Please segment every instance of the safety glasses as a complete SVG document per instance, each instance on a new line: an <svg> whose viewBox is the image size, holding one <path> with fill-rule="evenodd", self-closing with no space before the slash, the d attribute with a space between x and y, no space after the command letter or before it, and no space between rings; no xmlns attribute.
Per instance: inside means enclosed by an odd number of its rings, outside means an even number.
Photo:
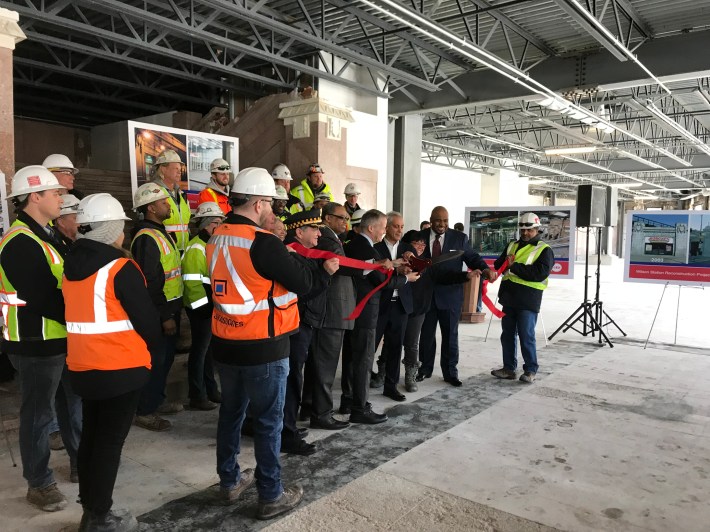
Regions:
<svg viewBox="0 0 710 532"><path fill-rule="evenodd" d="M526 223L518 223L518 227L521 228L532 228L536 224L528 222Z"/></svg>

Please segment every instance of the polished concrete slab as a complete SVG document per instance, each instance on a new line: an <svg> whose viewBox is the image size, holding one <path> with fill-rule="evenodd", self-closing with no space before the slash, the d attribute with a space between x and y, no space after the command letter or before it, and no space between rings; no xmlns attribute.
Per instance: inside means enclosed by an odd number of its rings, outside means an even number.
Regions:
<svg viewBox="0 0 710 532"><path fill-rule="evenodd" d="M292 514L268 524L254 521L255 495L251 489L244 502L227 508L214 503L214 440L217 412L182 412L173 417L174 431L157 435L135 427L128 436L115 494L115 505L139 514L143 530L235 530L256 528L302 530L707 530L710 514L706 502L710 487L710 394L705 383L710 367L710 336L706 331L707 292L699 289L667 287L648 350L642 349L664 286L622 283L620 261L602 269L602 298L608 311L629 336L625 339L610 325L613 349L569 330L545 348L542 322L538 326L541 369L538 381L532 385L493 379L489 370L500 365L499 321L489 323L460 326L462 388L454 389L442 381L438 368L405 403L396 404L374 392L371 398L376 410L387 409L393 420L378 427L352 427L336 434L314 429L309 439L319 439L320 452L310 457L284 457L284 479L302 482L307 490L306 501ZM44 515L24 502L26 487L19 468L12 468L7 450L0 440L0 512L3 530L57 530L78 523L77 485L69 484L66 454L55 452L51 459L61 488L71 502L65 511ZM548 335L582 302L581 272L576 280L554 281L545 295L542 317ZM245 467L255 466L250 440L245 438L240 462ZM12 427L12 399L3 393L0 398L6 425ZM174 378L183 378L182 359L177 359ZM15 432L10 432L15 454L19 457ZM677 340L673 345L678 307Z"/></svg>

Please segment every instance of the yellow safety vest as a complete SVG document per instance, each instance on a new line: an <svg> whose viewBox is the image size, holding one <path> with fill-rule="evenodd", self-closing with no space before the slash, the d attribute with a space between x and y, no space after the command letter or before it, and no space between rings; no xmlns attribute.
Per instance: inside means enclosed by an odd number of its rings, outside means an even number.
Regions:
<svg viewBox="0 0 710 532"><path fill-rule="evenodd" d="M171 206L171 213L170 217L163 221L166 231L174 236L177 249L182 253L186 248L190 237L189 228L189 224L191 216L190 208L182 193L178 193L178 202L176 203L171 194L172 191L168 190L162 180L157 180L156 183L168 192L168 200Z"/></svg>
<svg viewBox="0 0 710 532"><path fill-rule="evenodd" d="M306 178L300 184L291 190L290 194L299 199L305 207L305 211L312 208L315 196ZM289 211L293 214L303 210L299 204L294 204ZM332 202L333 198L331 190L328 184L326 182L324 189L319 193L329 193Z"/></svg>
<svg viewBox="0 0 710 532"><path fill-rule="evenodd" d="M182 278L184 286L183 301L185 306L194 309L201 307L209 303L209 300L206 294L205 285L210 285L210 281L206 258L205 243L198 235L193 238L189 243L182 260Z"/></svg>
<svg viewBox="0 0 710 532"><path fill-rule="evenodd" d="M518 241L509 243L506 254L515 256L514 263L518 263L526 265L531 265L536 261L544 249L550 247L541 240L535 246L529 245L525 245L518 253ZM541 290L545 290L548 285L548 278L541 282L529 281L523 279L516 275L509 269L503 276L503 281L509 281L536 289Z"/></svg>
<svg viewBox="0 0 710 532"><path fill-rule="evenodd" d="M165 276L165 281L163 291L167 301L170 301L182 297L183 293L183 283L181 273L181 264L180 253L170 238L166 238L159 230L148 228L144 228L136 233L134 240L143 235L148 235L154 240L160 251L160 260Z"/></svg>

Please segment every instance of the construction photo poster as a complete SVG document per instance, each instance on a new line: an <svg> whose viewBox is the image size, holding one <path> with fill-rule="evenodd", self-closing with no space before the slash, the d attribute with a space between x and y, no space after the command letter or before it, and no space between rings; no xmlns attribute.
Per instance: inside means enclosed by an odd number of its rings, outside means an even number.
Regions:
<svg viewBox="0 0 710 532"><path fill-rule="evenodd" d="M631 211L626 214L626 244L624 270L624 281L635 282L684 285L710 285L710 211L663 210L665 211Z"/></svg>

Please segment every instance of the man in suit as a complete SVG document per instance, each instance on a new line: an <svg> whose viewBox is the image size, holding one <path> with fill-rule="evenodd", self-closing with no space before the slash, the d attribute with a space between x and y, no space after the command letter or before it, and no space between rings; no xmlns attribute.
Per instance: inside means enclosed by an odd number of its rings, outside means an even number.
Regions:
<svg viewBox="0 0 710 532"><path fill-rule="evenodd" d="M375 352L375 339L380 297L379 290L368 301L355 323L351 338L352 362L352 400L350 418L350 423L378 424L387 421L387 414L379 414L372 411L371 405L368 401L369 379ZM367 212L362 216L359 233L344 246L346 256L380 265L390 270L394 268L393 262L382 257L374 247L377 242L381 241L385 233L386 223L386 214L374 209ZM357 300L361 300L370 292L386 280L385 274L378 270L364 270L361 274L354 277ZM418 278L418 274L411 273L406 276L394 273L385 288L390 289L402 289L408 281L413 281Z"/></svg>
<svg viewBox="0 0 710 532"><path fill-rule="evenodd" d="M434 259L443 254L455 251L464 251L461 257L438 264L433 275L433 297L422 327L420 342L420 358L421 366L416 380L421 381L432 376L435 359L436 345L435 337L437 322L440 327L442 336L441 357L440 363L444 380L454 386L461 386L457 366L459 357L458 340L458 323L462 308L464 293L462 283L450 284L451 273L461 273L464 263L472 270L478 270L491 282L497 278L496 274L471 247L465 234L448 228L448 212L443 206L437 206L432 211L430 219L431 227L422 231L426 244L424 257ZM469 272L468 280L479 275L477 273Z"/></svg>
<svg viewBox="0 0 710 532"><path fill-rule="evenodd" d="M371 377L370 387L378 388L384 385L383 395L395 401L403 401L407 398L397 390L400 374L400 365L404 334L409 314L413 311L413 301L411 287L409 283L400 289L384 289L380 297L380 306L376 334L376 345L379 346L384 336L384 344L379 358L377 362L378 372ZM384 257L394 260L402 258L406 253L414 254L414 248L400 241L404 230L404 221L401 213L393 211L387 214L387 223L385 236L381 242L375 244L375 249ZM401 265L397 272L405 274L411 271L406 265Z"/></svg>

